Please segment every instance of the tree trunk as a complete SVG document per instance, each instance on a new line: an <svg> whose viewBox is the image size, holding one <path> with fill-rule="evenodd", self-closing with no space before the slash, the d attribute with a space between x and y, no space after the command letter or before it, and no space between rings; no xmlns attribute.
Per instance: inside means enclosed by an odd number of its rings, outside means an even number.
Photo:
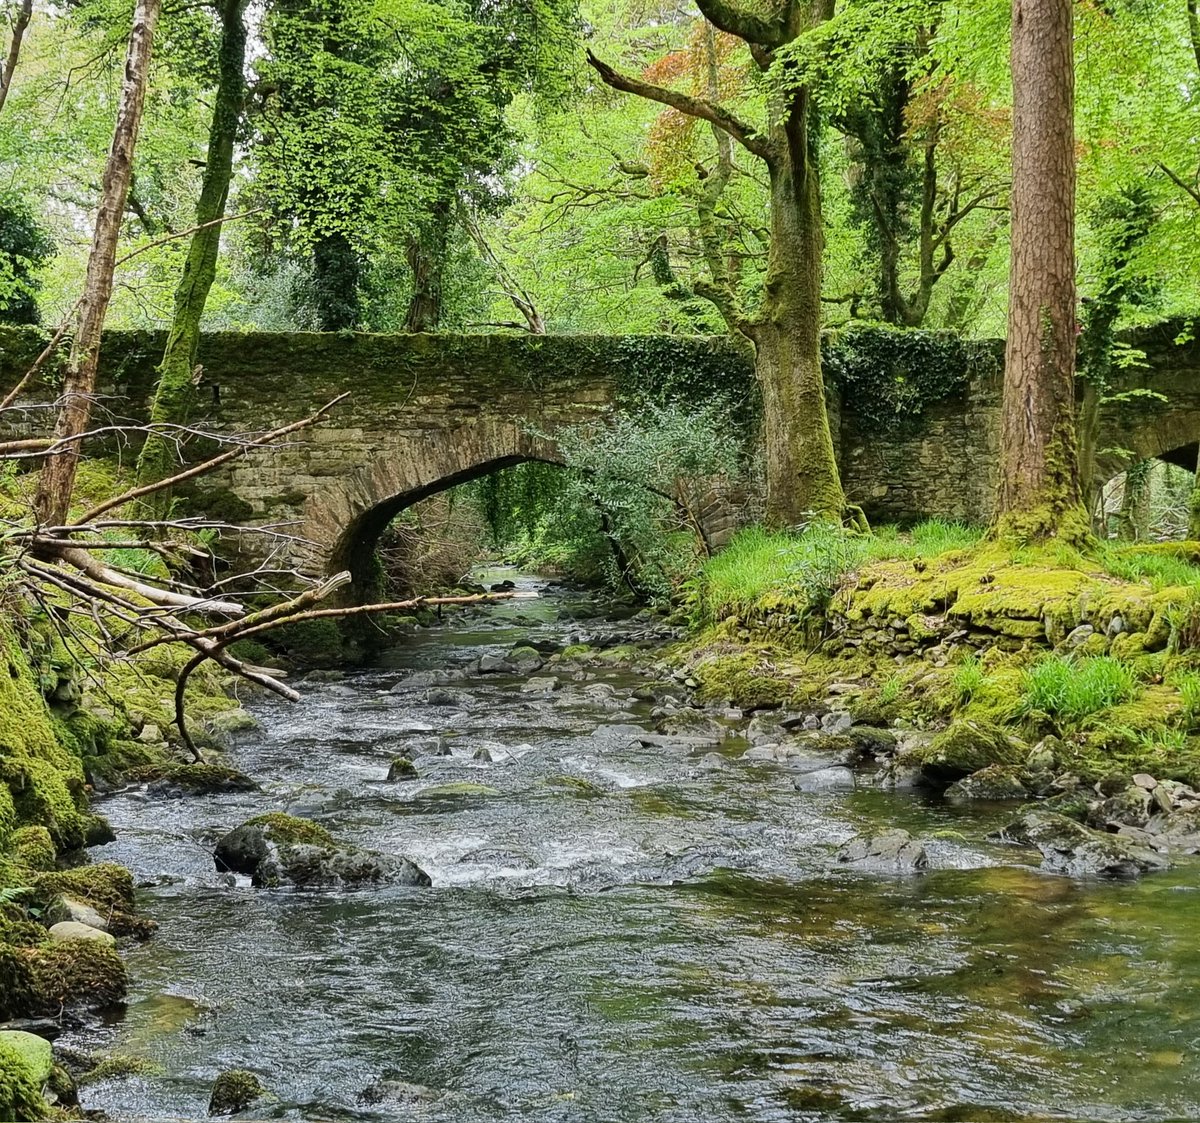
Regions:
<svg viewBox="0 0 1200 1123"><path fill-rule="evenodd" d="M1075 425L1075 322L1073 75L1072 0L1012 0L1013 168L1010 292L1001 431L1001 478L997 509L997 528L1022 538L1085 537L1087 524L1080 497Z"/></svg>
<svg viewBox="0 0 1200 1123"><path fill-rule="evenodd" d="M412 292L405 327L407 332L429 332L437 330L441 320L443 299L442 286L447 254L450 223L450 205L448 201L440 201L435 204L421 230L409 239L406 254L412 275Z"/></svg>
<svg viewBox="0 0 1200 1123"><path fill-rule="evenodd" d="M755 348L755 372L763 398L763 432L767 480L766 521L777 526L796 526L815 520L841 521L846 509L828 420L820 350L821 305L820 301L822 236L820 197L815 163L809 157L803 124L790 130L788 156L771 162L771 239L763 312L748 332Z"/></svg>
<svg viewBox="0 0 1200 1123"><path fill-rule="evenodd" d="M174 314L158 373L158 382L150 416L152 424L185 424L195 400L195 366L203 314L216 271L222 228L219 221L225 214L232 175L235 143L244 103L246 36L243 15L245 0L224 0L220 8L222 35L219 53L219 74L201 190L196 209L196 225L202 227L193 234L175 298ZM138 461L138 485L169 477L177 461L174 442L154 433L147 438ZM171 503L170 490L155 493L150 505L154 514L164 517Z"/></svg>
<svg viewBox="0 0 1200 1123"><path fill-rule="evenodd" d="M1197 469L1190 496L1187 538L1192 541L1200 541L1200 456L1198 456Z"/></svg>
<svg viewBox="0 0 1200 1123"><path fill-rule="evenodd" d="M317 241L313 250L313 270L309 291L316 313L319 331L328 332L357 329L361 319L361 307L359 295L360 263L358 255L346 236L341 233L332 233Z"/></svg>
<svg viewBox="0 0 1200 1123"><path fill-rule="evenodd" d="M0 109L2 109L10 91L14 72L19 59L23 38L32 18L32 0L22 0L12 26L12 36L5 60L0 66Z"/></svg>
<svg viewBox="0 0 1200 1123"><path fill-rule="evenodd" d="M128 45L123 82L113 139L103 174L100 199L81 303L79 324L71 347L54 433L55 441L65 442L57 454L48 458L41 473L34 505L42 524L59 525L66 520L80 452L78 438L89 426L97 373L102 330L112 291L117 245L132 174L132 165L144 104L154 37L162 0L138 0Z"/></svg>
<svg viewBox="0 0 1200 1123"><path fill-rule="evenodd" d="M1133 465L1126 471L1122 486L1122 501L1117 517L1117 534L1120 539L1128 541L1139 541L1149 538L1152 461L1146 460Z"/></svg>

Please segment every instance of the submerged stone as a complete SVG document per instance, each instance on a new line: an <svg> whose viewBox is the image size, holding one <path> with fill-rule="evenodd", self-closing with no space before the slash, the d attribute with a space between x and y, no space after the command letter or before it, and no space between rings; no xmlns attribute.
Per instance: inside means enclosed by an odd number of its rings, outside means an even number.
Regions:
<svg viewBox="0 0 1200 1123"><path fill-rule="evenodd" d="M925 869L927 865L927 856L923 845L903 829L895 828L877 834L856 836L841 846L835 856L837 861L857 869L883 873L896 873L915 872Z"/></svg>

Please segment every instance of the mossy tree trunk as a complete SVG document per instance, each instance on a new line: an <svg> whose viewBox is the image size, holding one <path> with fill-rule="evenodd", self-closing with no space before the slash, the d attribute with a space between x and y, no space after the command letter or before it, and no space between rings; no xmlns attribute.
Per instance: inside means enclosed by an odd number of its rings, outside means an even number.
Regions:
<svg viewBox="0 0 1200 1123"><path fill-rule="evenodd" d="M1189 540L1196 541L1200 540L1200 453L1198 459L1195 476L1190 494L1189 501L1187 536Z"/></svg>
<svg viewBox="0 0 1200 1123"><path fill-rule="evenodd" d="M40 475L34 506L42 525L56 526L64 523L70 503L80 452L79 439L90 424L103 326L112 292L118 241L132 175L134 155L143 112L155 32L161 8L161 0L137 0L126 56L123 82L112 141L105 166L83 294L79 306L79 323L72 342L54 433L59 450L47 459Z"/></svg>
<svg viewBox="0 0 1200 1123"><path fill-rule="evenodd" d="M434 204L419 230L409 237L406 257L412 276L412 291L406 317L405 330L411 332L435 332L441 323L443 304L443 286L452 220L451 200L440 200Z"/></svg>
<svg viewBox="0 0 1200 1123"><path fill-rule="evenodd" d="M754 347L756 376L763 395L763 437L767 483L766 518L775 526L795 526L813 519L842 520L846 504L838 472L826 406L820 347L821 310L820 301L822 239L820 199L814 154L804 150L804 160L785 158L771 163L771 240L762 313L744 328ZM803 134L807 122L800 120L790 126ZM792 142L807 149L803 135Z"/></svg>
<svg viewBox="0 0 1200 1123"><path fill-rule="evenodd" d="M695 286L696 293L712 301L733 331L753 344L756 378L762 391L767 480L766 519L774 525L793 526L813 520L841 521L847 511L831 437L820 358L822 235L818 163L809 126L813 111L810 89L805 83L782 88L770 96L766 129L755 128L712 97L697 97L621 74L589 53L589 63L608 86L663 104L708 123L766 165L770 181L771 241L764 301L754 316L742 314L735 285L713 261L721 255L706 251L712 280ZM724 0L696 0L703 15L718 29L743 40L762 71L770 69L778 50L831 17L832 0L783 0L768 17Z"/></svg>
<svg viewBox="0 0 1200 1123"><path fill-rule="evenodd" d="M218 57L219 73L206 159L196 211L196 225L175 297L174 313L158 374L156 390L150 413L150 422L159 425L185 425L195 401L196 365L202 317L215 276L222 228L232 177L234 148L244 106L246 33L243 16L246 0L222 0L219 9L222 30ZM177 464L176 443L157 432L146 439L137 465L138 484L144 484L169 477ZM145 502L156 515L165 515L171 502L170 491L160 491Z"/></svg>
<svg viewBox="0 0 1200 1123"><path fill-rule="evenodd" d="M1032 540L1060 537L1076 540L1086 536L1087 522L1080 495L1074 392L1076 339L1074 225L1075 173L1074 132L1073 14L1071 0L1012 0L1013 166L1010 290L1001 429L1001 467L997 514L998 532Z"/></svg>

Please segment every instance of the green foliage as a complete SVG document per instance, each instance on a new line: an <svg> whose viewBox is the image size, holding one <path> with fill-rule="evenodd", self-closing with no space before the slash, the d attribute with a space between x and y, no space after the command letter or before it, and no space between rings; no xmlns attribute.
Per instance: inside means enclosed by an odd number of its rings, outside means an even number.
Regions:
<svg viewBox="0 0 1200 1123"><path fill-rule="evenodd" d="M1080 658L1053 654L1043 657L1026 670L1023 677L1023 708L1030 713L1040 713L1072 723L1134 698L1139 689L1133 672L1120 661L1108 656L1095 656Z"/></svg>
<svg viewBox="0 0 1200 1123"><path fill-rule="evenodd" d="M824 366L827 377L862 416L885 429L920 416L930 404L944 400L963 388L973 377L998 369L999 357L992 344L968 342L955 333L893 329L876 325L843 329L824 348Z"/></svg>
<svg viewBox="0 0 1200 1123"><path fill-rule="evenodd" d="M566 468L530 463L490 475L466 487L467 494L481 505L497 544L512 559L525 564L562 566L576 571L591 569L597 556L604 556L605 575L610 585L627 584L649 599L668 599L691 570L696 558L695 513L689 505L695 501L680 482L713 476L736 477L740 448L723 415L714 409L689 410L681 406L646 404L638 413L619 412L604 426L556 431L554 435Z"/></svg>
<svg viewBox="0 0 1200 1123"><path fill-rule="evenodd" d="M971 654L962 660L954 669L952 680L954 690L960 703L968 703L974 699L987 682L987 675L979 654Z"/></svg>
<svg viewBox="0 0 1200 1123"><path fill-rule="evenodd" d="M0 197L0 323L21 324L38 324L40 320L36 297L41 286L37 271L55 254L55 245L26 202L10 193L2 193Z"/></svg>

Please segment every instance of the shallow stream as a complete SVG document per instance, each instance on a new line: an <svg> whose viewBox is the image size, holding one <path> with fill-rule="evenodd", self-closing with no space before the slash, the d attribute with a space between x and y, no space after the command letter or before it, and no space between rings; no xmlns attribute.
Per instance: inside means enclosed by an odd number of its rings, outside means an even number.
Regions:
<svg viewBox="0 0 1200 1123"><path fill-rule="evenodd" d="M121 1021L69 1035L64 1044L153 1059L164 1075L123 1077L88 1087L83 1103L118 1120L205 1119L210 1084L221 1069L251 1067L279 1098L252 1117L318 1120L581 1121L1100 1120L1200 1119L1200 869L1193 865L1134 884L1084 884L1036 872L1025 855L983 841L1006 812L957 809L926 796L872 790L799 794L786 766L741 760L744 739L694 750L637 744L635 727L651 728L650 704L631 699L641 681L626 670L599 670L547 697L523 692L520 676L473 676L445 685L435 707L425 686L390 689L412 671L461 668L526 640L570 642L583 628L560 593L448 620L403 644L381 665L333 683L307 683L302 703L251 702L264 730L239 736L230 761L262 782L262 792L171 800L128 791L103 802L120 838L95 856L128 864L147 888L141 907L161 925L155 940L130 949L131 1001ZM411 857L433 877L433 889L301 893L228 885L212 866L212 842L224 830L268 809L315 818L347 842ZM913 878L855 876L837 867L832 850L854 833L899 824L927 843L931 870ZM419 758L420 781L385 784L389 761L408 743L448 734L453 755ZM448 780L488 784L494 795L423 796ZM493 761L471 759L486 744Z"/></svg>

